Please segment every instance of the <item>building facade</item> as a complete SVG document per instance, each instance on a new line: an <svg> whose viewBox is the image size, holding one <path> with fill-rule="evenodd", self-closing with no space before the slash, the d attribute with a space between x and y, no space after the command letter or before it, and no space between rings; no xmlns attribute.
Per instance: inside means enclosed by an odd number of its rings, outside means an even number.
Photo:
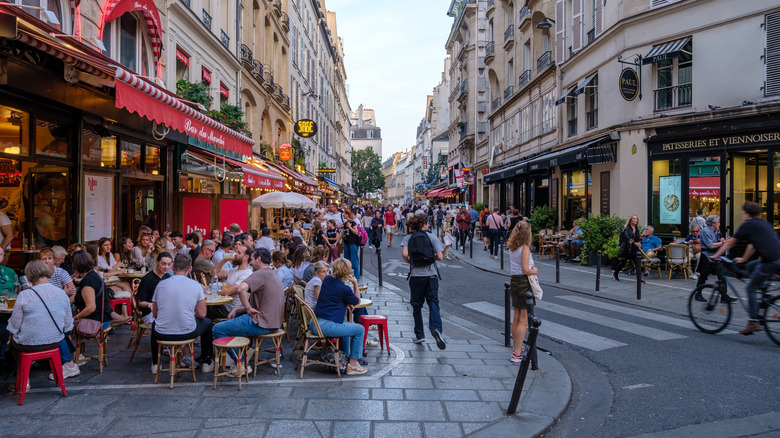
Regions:
<svg viewBox="0 0 780 438"><path fill-rule="evenodd" d="M365 109L361 103L356 110L351 115L351 126L350 131L352 149L356 151L371 148L381 159L382 155L382 144L381 129L377 125L375 113L374 109Z"/></svg>

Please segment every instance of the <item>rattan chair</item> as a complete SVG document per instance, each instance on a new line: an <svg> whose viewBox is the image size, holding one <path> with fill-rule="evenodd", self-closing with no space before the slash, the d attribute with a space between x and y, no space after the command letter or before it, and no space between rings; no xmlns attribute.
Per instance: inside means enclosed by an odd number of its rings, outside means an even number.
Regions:
<svg viewBox="0 0 780 438"><path fill-rule="evenodd" d="M667 270L668 278L670 281L672 272L676 269L678 269L682 272L686 282L688 281L688 275L690 267L690 262L689 247L684 244L670 244L666 246L667 262Z"/></svg>
<svg viewBox="0 0 780 438"><path fill-rule="evenodd" d="M546 256L552 259L555 255L555 249L556 245L553 243L547 241L547 235L539 233L538 237L538 241L539 241L538 245L539 249L538 254L538 259L541 260Z"/></svg>
<svg viewBox="0 0 780 438"><path fill-rule="evenodd" d="M642 255L641 264L641 269L649 269L647 270L653 269L657 270L659 280L662 279L661 270L661 263L659 257L649 257L647 253L640 248L638 249Z"/></svg>
<svg viewBox="0 0 780 438"><path fill-rule="evenodd" d="M301 310L301 320L308 328L305 334L303 346L299 353L295 368L297 370L300 366L300 377L302 380L305 367L312 365L322 365L330 367L335 367L339 378L341 377L339 351L339 338L331 338L321 335L321 329L313 310L301 299L296 298L299 302ZM335 350L334 359L334 363L324 361L319 358L315 359L308 357L311 355L320 355L322 352L314 348L319 345L321 347L331 347Z"/></svg>

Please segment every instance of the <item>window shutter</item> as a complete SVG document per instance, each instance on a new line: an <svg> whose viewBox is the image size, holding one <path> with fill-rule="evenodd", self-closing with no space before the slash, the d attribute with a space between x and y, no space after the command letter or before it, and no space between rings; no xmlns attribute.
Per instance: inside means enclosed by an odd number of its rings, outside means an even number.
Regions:
<svg viewBox="0 0 780 438"><path fill-rule="evenodd" d="M561 64L565 59L565 7L564 0L557 0L555 8L555 54L556 64Z"/></svg>
<svg viewBox="0 0 780 438"><path fill-rule="evenodd" d="M766 16L766 21L765 25L766 33L766 57L765 55L766 71L765 95L775 95L780 94L780 12L776 12Z"/></svg>
<svg viewBox="0 0 780 438"><path fill-rule="evenodd" d="M594 21L595 33L596 36L600 35L603 31L603 0L595 0L595 17Z"/></svg>
<svg viewBox="0 0 780 438"><path fill-rule="evenodd" d="M650 0L650 9L653 9L658 8L672 4L680 1L682 0Z"/></svg>
<svg viewBox="0 0 780 438"><path fill-rule="evenodd" d="M583 0L572 0L572 51L575 52L579 51L582 47L583 25L582 18L583 4Z"/></svg>

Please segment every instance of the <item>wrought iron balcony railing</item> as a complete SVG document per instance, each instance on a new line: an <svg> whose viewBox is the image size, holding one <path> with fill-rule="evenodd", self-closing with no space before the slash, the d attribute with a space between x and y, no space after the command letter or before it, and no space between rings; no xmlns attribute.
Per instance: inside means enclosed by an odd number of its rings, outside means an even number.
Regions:
<svg viewBox="0 0 780 438"><path fill-rule="evenodd" d="M552 62L551 51L547 51L540 56L537 61L537 72L541 72L543 69L552 64Z"/></svg>

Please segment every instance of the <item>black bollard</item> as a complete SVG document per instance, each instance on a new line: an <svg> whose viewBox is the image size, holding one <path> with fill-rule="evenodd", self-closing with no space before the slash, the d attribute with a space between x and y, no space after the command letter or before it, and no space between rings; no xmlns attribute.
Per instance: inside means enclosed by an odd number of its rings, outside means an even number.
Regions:
<svg viewBox="0 0 780 438"><path fill-rule="evenodd" d="M532 291L528 291L526 294L527 314L528 328L529 332L533 324L532 323L535 318L535 302ZM531 370L535 371L539 369L538 364L537 349L535 348L529 351L528 353L531 359Z"/></svg>
<svg viewBox="0 0 780 438"><path fill-rule="evenodd" d="M379 285L381 288L383 284L382 275L382 265L381 254L381 250L378 246L376 252L377 256L378 268L378 279Z"/></svg>
<svg viewBox="0 0 780 438"><path fill-rule="evenodd" d="M500 242L500 248L499 246L500 254L500 268L503 272L504 268L504 244L503 237L499 236Z"/></svg>
<svg viewBox="0 0 780 438"><path fill-rule="evenodd" d="M504 333L505 347L510 347L511 327L511 308L510 285L509 281L504 283L505 289L505 312Z"/></svg>
<svg viewBox="0 0 780 438"><path fill-rule="evenodd" d="M363 264L364 250L364 246L360 246L359 259L359 271L361 278L363 275Z"/></svg>
<svg viewBox="0 0 780 438"><path fill-rule="evenodd" d="M555 278L556 278L555 282L560 284L560 259L559 248L556 244L554 251L555 249L555 260L556 274Z"/></svg>
<svg viewBox="0 0 780 438"><path fill-rule="evenodd" d="M473 258L473 231L470 236L470 258Z"/></svg>
<svg viewBox="0 0 780 438"><path fill-rule="evenodd" d="M462 253L465 257L465 246L467 235L467 231L465 230L461 230L461 236L459 236L462 240Z"/></svg>
<svg viewBox="0 0 780 438"><path fill-rule="evenodd" d="M596 280L595 291L599 291L600 285L600 275L602 260L602 255L601 251L597 251L597 259L596 276Z"/></svg>
<svg viewBox="0 0 780 438"><path fill-rule="evenodd" d="M636 299L641 301L641 287L642 281L641 277L642 273L641 264L641 254L637 253L635 261L636 284L637 290L637 295Z"/></svg>
<svg viewBox="0 0 780 438"><path fill-rule="evenodd" d="M530 360L529 354L525 354L520 366L516 379L510 402L507 411L507 415L513 415L516 411L517 407L529 366ZM529 330L528 341L525 348L527 353L536 349L536 341L538 336L539 328L538 328L541 324L541 320L535 317Z"/></svg>

